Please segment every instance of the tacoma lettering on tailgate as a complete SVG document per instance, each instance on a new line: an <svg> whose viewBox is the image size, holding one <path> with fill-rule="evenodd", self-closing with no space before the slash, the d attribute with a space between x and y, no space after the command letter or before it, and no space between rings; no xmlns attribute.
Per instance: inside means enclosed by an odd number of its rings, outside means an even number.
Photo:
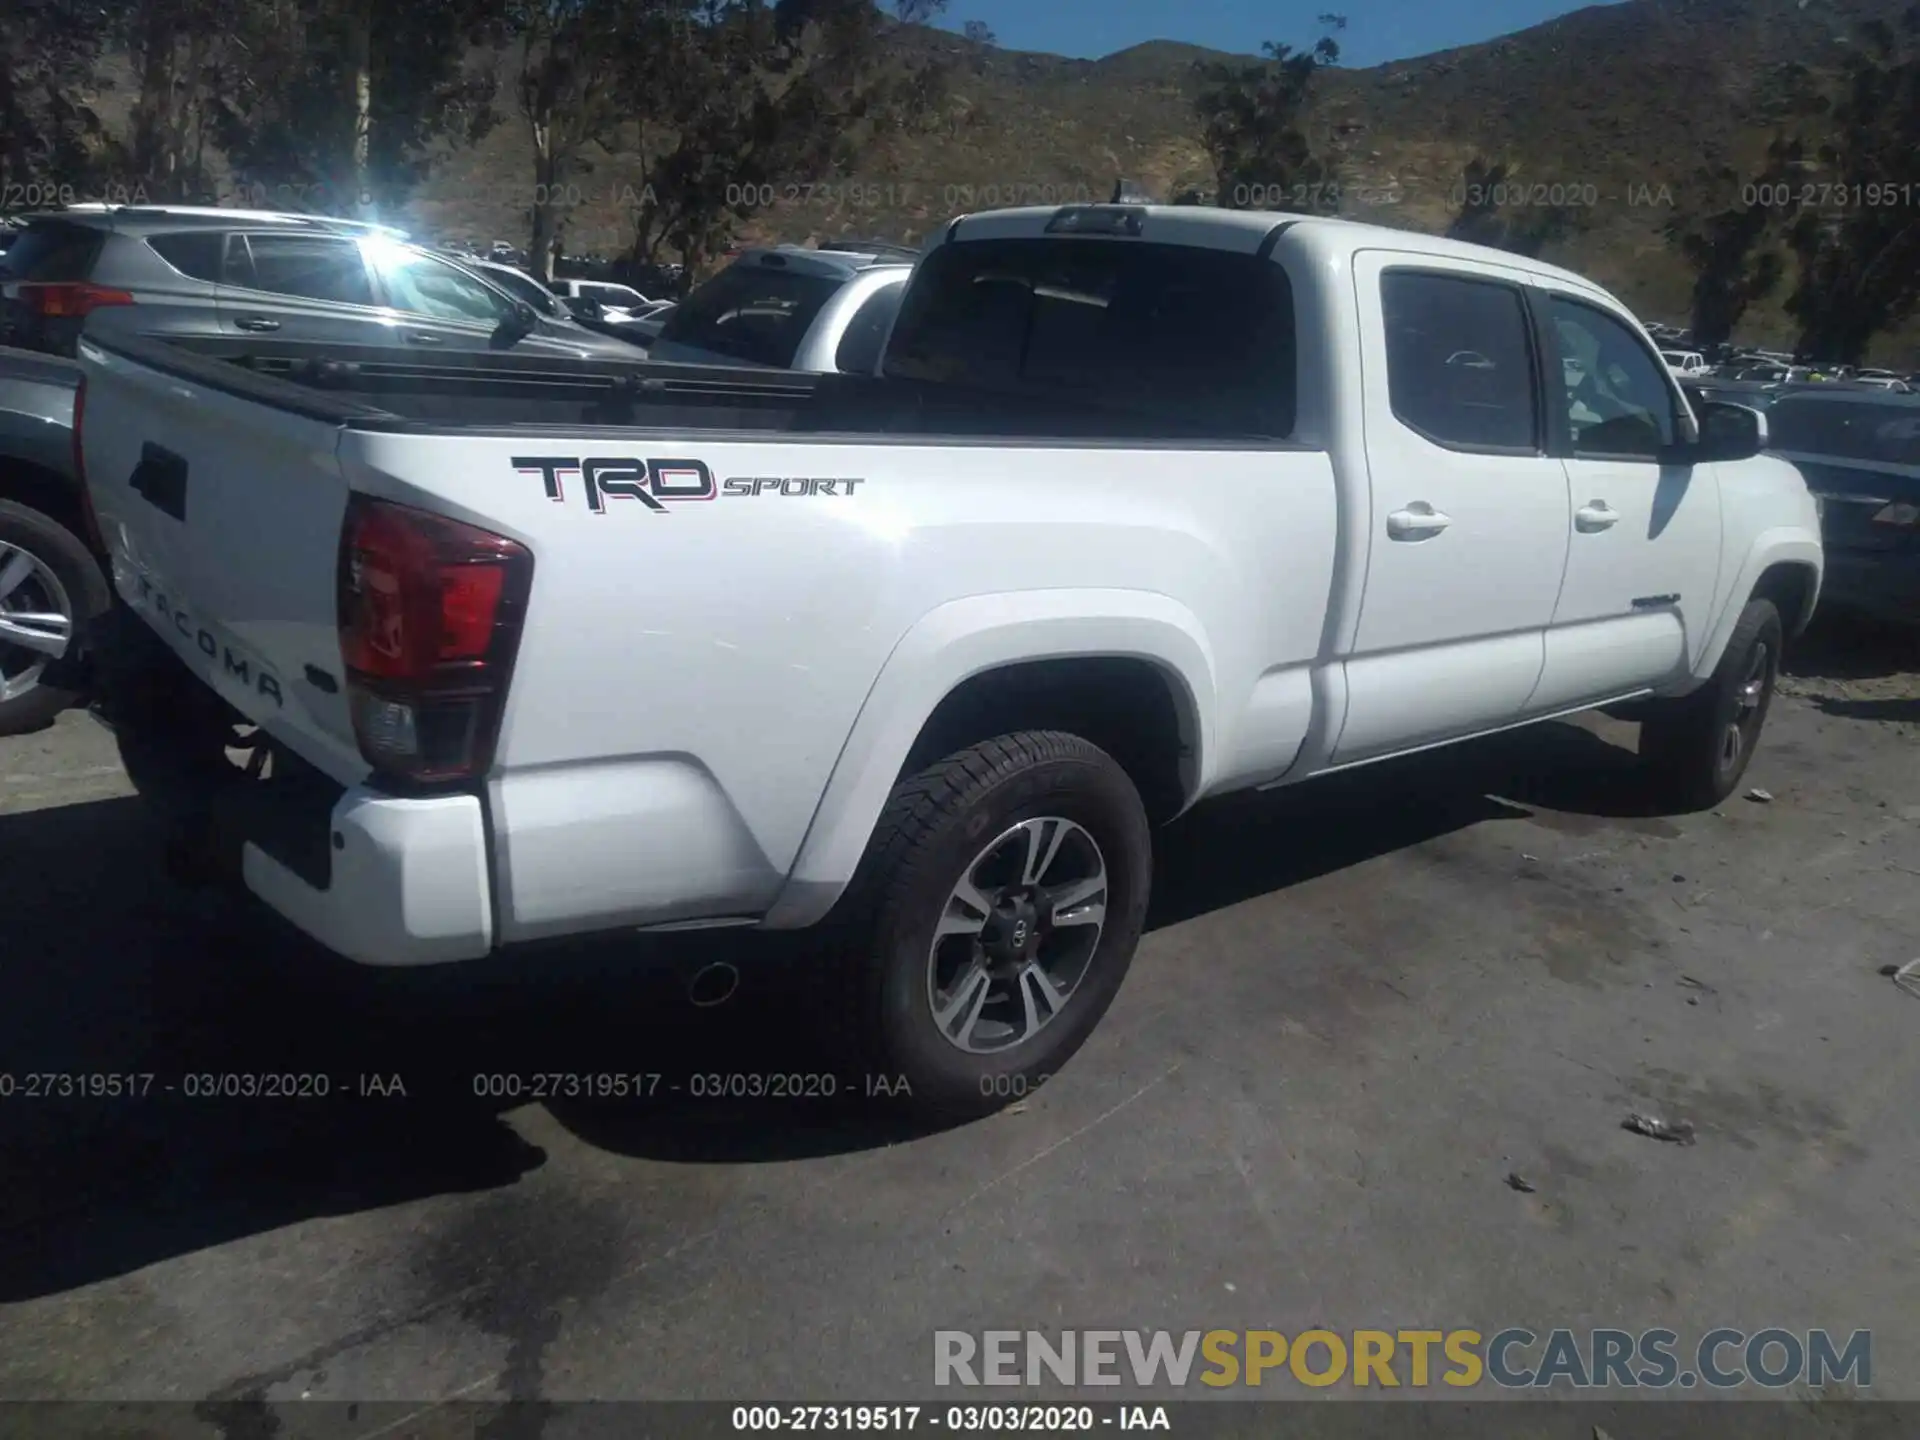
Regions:
<svg viewBox="0 0 1920 1440"><path fill-rule="evenodd" d="M136 585L142 602L164 628L169 627L213 662L217 662L226 678L254 691L277 706L283 706L284 702L279 679L262 664L210 630L187 610L144 576L136 576Z"/></svg>

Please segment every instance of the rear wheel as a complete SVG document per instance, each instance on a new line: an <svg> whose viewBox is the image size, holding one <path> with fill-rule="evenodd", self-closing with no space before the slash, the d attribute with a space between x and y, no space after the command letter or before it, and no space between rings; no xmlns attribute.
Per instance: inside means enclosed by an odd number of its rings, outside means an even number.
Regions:
<svg viewBox="0 0 1920 1440"><path fill-rule="evenodd" d="M833 941L822 961L832 982L825 995L848 1046L892 1094L909 1095L920 1109L951 1114L982 1113L1037 1090L1079 1049L1111 1003L1127 972L1144 923L1152 867L1148 821L1134 784L1110 756L1085 740L1061 732L1033 731L998 737L948 756L896 787L848 895L826 931Z"/></svg>
<svg viewBox="0 0 1920 1440"><path fill-rule="evenodd" d="M0 501L0 736L25 733L47 725L77 698L81 641L87 625L107 608L110 599L103 571L83 542L56 521L36 510L8 501Z"/></svg>
<svg viewBox="0 0 1920 1440"><path fill-rule="evenodd" d="M1756 747L1776 685L1785 635L1777 608L1769 599L1754 599L1745 606L1713 678L1693 695L1657 703L1643 720L1640 751L1663 795L1680 809L1706 809L1726 799L1738 785Z"/></svg>

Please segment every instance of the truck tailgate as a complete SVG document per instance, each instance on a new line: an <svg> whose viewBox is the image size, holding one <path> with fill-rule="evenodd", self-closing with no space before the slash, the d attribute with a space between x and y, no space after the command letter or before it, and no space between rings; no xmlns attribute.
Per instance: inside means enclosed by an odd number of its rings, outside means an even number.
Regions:
<svg viewBox="0 0 1920 1440"><path fill-rule="evenodd" d="M338 550L348 493L336 456L342 426L337 421L244 398L180 371L157 369L89 343L83 343L82 454L88 489L110 555L116 591L210 686L269 734L342 784L354 784L369 772L355 742L338 640L336 589Z"/></svg>

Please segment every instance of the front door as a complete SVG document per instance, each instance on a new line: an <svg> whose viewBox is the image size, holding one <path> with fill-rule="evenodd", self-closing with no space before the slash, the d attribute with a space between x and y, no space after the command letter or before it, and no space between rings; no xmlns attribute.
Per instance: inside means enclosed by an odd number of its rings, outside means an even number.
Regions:
<svg viewBox="0 0 1920 1440"><path fill-rule="evenodd" d="M1366 580L1354 651L1346 665L1349 708L1332 761L1347 763L1507 724L1518 716L1541 675L1545 635L1561 582L1568 545L1569 501L1565 471L1547 451L1538 350L1521 275L1496 267L1381 251L1358 253L1354 273L1361 324L1361 390L1372 506L1367 528Z"/></svg>
<svg viewBox="0 0 1920 1440"><path fill-rule="evenodd" d="M1548 635L1545 668L1528 710L1541 713L1615 697L1668 680L1698 661L1711 624L1721 553L1720 495L1714 465L1673 463L1685 401L1656 353L1624 319L1592 299L1549 288L1539 292L1560 357L1548 370L1562 381L1555 391L1563 413L1555 417L1573 504L1566 575Z"/></svg>

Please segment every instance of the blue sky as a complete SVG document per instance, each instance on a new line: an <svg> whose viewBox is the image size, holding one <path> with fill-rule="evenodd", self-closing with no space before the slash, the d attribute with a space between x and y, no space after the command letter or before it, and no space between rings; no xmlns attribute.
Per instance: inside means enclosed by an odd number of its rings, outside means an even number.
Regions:
<svg viewBox="0 0 1920 1440"><path fill-rule="evenodd" d="M1346 14L1349 24L1340 38L1343 65L1363 67L1481 41L1534 25L1584 6L1557 0L1314 0L1310 3L1274 3L1270 0L950 0L945 27L957 30L967 19L987 22L1003 47L1095 59L1155 38L1177 40L1227 51L1255 53L1266 39L1301 45L1318 37L1315 17L1324 11Z"/></svg>

